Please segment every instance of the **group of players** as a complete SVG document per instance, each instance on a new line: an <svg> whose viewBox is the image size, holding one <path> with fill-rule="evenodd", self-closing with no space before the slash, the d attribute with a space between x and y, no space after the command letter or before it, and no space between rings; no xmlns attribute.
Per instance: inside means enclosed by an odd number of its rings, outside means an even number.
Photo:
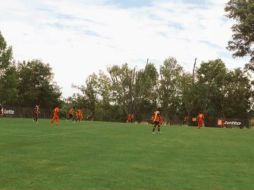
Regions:
<svg viewBox="0 0 254 190"><path fill-rule="evenodd" d="M161 116L160 111L155 111L152 116L152 120L151 118L153 124L154 124L152 132L154 135L156 128L157 128L159 135L160 133L160 129L161 125L165 122L164 118ZM197 128L199 129L204 126L205 116L202 112L199 112L198 116L197 117L197 125L198 123Z"/></svg>
<svg viewBox="0 0 254 190"><path fill-rule="evenodd" d="M72 107L68 110L67 119L74 121L79 122L84 118L82 110L80 109L75 110L75 107ZM50 125L51 127L54 122L58 127L59 125L59 116L60 110L58 106L55 106L53 110L53 116L51 120L50 121ZM33 110L33 118L35 122L38 122L39 114L40 114L40 110L39 105L35 105L34 109Z"/></svg>
<svg viewBox="0 0 254 190"><path fill-rule="evenodd" d="M161 116L160 111L155 111L152 116L151 120L154 125L152 131L153 134L155 134L155 131L157 127L158 133L159 135L160 133L160 128L161 126L164 122L164 118ZM197 128L199 129L204 126L204 122L205 118L204 114L201 112L200 111L196 119L197 121L197 125L198 123Z"/></svg>
<svg viewBox="0 0 254 190"><path fill-rule="evenodd" d="M162 129L160 129L162 125L165 121L163 117L161 116L160 111L159 112L158 110L153 113L151 118L150 123L154 125L153 126L152 133L155 134L155 133L156 127L159 135L161 130ZM205 118L203 113L201 112L200 112L197 117L196 119L197 121L197 125L198 123L197 127L199 130L202 126L203 128ZM129 123L135 122L134 121L134 114L128 114L127 121Z"/></svg>
<svg viewBox="0 0 254 190"><path fill-rule="evenodd" d="M75 107L71 107L68 112L68 114L67 118L73 121L77 121L79 122L84 119L83 113L81 109L77 109L75 112Z"/></svg>
<svg viewBox="0 0 254 190"><path fill-rule="evenodd" d="M151 122L153 125L152 133L155 134L155 133L156 127L159 135L161 130L161 128L160 130L162 124L165 122L164 118L161 116L160 111L156 111L152 114L151 121ZM75 110L75 107L71 107L68 111L68 113L67 117L69 120L76 121L80 122L84 117L81 109L79 109ZM56 123L57 127L59 124L59 114L60 110L58 106L55 106L53 110L53 116L50 122L50 126L52 126L53 123ZM205 120L204 114L200 112L197 117L197 124L198 124L197 128L200 129L204 124L204 118ZM36 121L37 123L40 112L39 105L35 105L34 109L33 110L33 116L35 123ZM131 123L134 122L134 114L128 114L127 121Z"/></svg>

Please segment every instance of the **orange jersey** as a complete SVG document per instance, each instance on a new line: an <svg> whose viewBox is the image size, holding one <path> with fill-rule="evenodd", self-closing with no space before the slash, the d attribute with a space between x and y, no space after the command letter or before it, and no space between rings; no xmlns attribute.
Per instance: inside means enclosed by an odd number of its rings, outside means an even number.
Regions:
<svg viewBox="0 0 254 190"><path fill-rule="evenodd" d="M79 108L76 113L76 117L82 119L83 117L83 116L82 112Z"/></svg>
<svg viewBox="0 0 254 190"><path fill-rule="evenodd" d="M160 114L158 112L154 112L153 118L153 122L160 122L161 120Z"/></svg>
<svg viewBox="0 0 254 190"><path fill-rule="evenodd" d="M128 122L132 122L134 119L134 115L132 114L128 114L127 120Z"/></svg>
<svg viewBox="0 0 254 190"><path fill-rule="evenodd" d="M204 123L204 114L200 113L197 118L197 121L202 123L203 121Z"/></svg>
<svg viewBox="0 0 254 190"><path fill-rule="evenodd" d="M60 110L59 109L58 107L55 107L53 113L56 117L58 115Z"/></svg>

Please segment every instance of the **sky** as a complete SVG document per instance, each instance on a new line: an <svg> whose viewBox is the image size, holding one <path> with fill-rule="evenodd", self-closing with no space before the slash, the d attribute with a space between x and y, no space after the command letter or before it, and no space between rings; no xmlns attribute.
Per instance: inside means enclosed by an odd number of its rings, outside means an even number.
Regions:
<svg viewBox="0 0 254 190"><path fill-rule="evenodd" d="M52 67L54 74L54 79L61 88L64 97L70 96L76 91L71 85L83 85L90 74L97 73L101 70L106 71L107 67L127 63L132 67L143 69L148 59L158 67L162 65L164 60L169 57L175 57L187 72L192 70L194 59L197 58L199 66L201 62L220 58L225 62L228 68L242 67L247 60L241 59L233 59L231 53L225 48L232 35L231 28L233 23L225 15L224 8L227 0L60 0L0 0L0 30L6 41L13 49L13 56L16 61L39 59Z"/></svg>

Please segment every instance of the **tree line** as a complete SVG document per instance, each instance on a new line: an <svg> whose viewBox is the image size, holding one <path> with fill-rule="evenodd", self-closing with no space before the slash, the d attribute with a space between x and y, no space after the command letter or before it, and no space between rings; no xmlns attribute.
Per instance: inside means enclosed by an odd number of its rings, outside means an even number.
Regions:
<svg viewBox="0 0 254 190"><path fill-rule="evenodd" d="M79 89L80 92L64 100L61 99L61 92L59 87L53 80L53 74L50 65L43 63L39 60L25 61L15 63L12 58L12 48L8 47L2 35L0 35L0 102L5 105L32 107L37 104L44 108L50 109L55 105L62 105L62 111L67 112L68 108L72 106L83 108L86 110L86 114L97 120L112 121L125 121L128 114L134 114L136 121L143 121L149 119L153 111L159 108L166 120L176 122L183 121L184 117L189 116L189 117L196 116L199 111L204 112L210 119L223 118L237 118L248 119L252 115L253 109L253 90L248 70L240 69L229 70L220 59L204 62L195 70L194 75L185 71L175 58L170 57L157 69L154 63L147 63L143 69L130 68L128 64L116 65L107 68L105 72L101 71L97 74L93 74L88 77L84 85L74 87Z"/></svg>
<svg viewBox="0 0 254 190"><path fill-rule="evenodd" d="M239 68L232 70L228 69L221 59L204 62L196 69L194 77L191 73L185 71L175 58L170 57L157 69L153 63L147 63L144 69L137 70L136 68L130 68L127 63L120 66L116 65L109 67L106 72L101 71L97 74L94 73L87 78L85 85L79 86L80 93L74 95L67 100L71 104L87 108L92 115L98 120L119 121L125 121L128 113L134 113L136 121L143 121L149 119L153 111L159 108L166 120L176 122L183 121L184 117L189 116L189 117L196 116L200 111L205 113L210 119L225 118L238 118L247 119L252 115L253 101L253 91L251 82L248 71Z"/></svg>
<svg viewBox="0 0 254 190"><path fill-rule="evenodd" d="M239 68L231 70L226 68L225 64L221 59L211 60L207 62L202 62L200 66L192 73L186 72L181 65L174 57L170 57L164 61L162 65L158 68L152 63L147 63L143 69L131 68L128 64L118 65L114 65L101 72L90 75L87 79L84 85L74 87L79 89L80 93L75 94L71 97L65 99L61 99L61 91L59 87L53 80L53 74L52 69L49 64L46 64L39 60L23 61L15 62L12 56L12 48L8 46L4 38L0 32L0 103L5 105L24 106L31 106L38 104L45 108L51 108L57 104L62 106L62 110L66 111L71 106L85 108L87 114L97 120L116 121L125 121L128 113L133 113L137 121L147 120L155 109L159 108L167 121L182 121L185 116L193 117L200 111L204 112L211 120L221 117L249 119L253 114L253 83L250 72L254 72L254 51L253 47L254 39L254 0L229 0L225 8L228 17L236 22L232 27L233 36L227 47L232 52L234 57L239 57L250 56L250 61L243 70Z"/></svg>
<svg viewBox="0 0 254 190"><path fill-rule="evenodd" d="M165 60L161 66L157 69L154 63L147 63L143 69L132 68L127 64L109 66L106 71L92 74L88 77L84 85L74 87L79 89L80 93L74 94L72 97L62 100L60 88L53 80L53 74L52 69L49 64L46 64L38 60L15 62L12 57L12 48L8 47L2 35L0 35L0 103L7 105L31 107L38 103L42 108L52 109L54 105L60 105L63 112L67 112L68 108L72 106L83 108L86 110L86 114L97 120L112 121L125 121L128 114L134 114L136 121L145 121L149 119L153 111L159 108L166 121L177 122L181 122L187 116L191 117L196 116L199 111L204 112L211 120L219 118L236 118L247 119L251 117L253 112L253 91L251 78L248 69L242 69L238 68L233 70L226 68L225 63L219 59L201 63L200 67L196 68L194 75L185 71L175 58L171 57Z"/></svg>
<svg viewBox="0 0 254 190"><path fill-rule="evenodd" d="M60 96L61 98L61 92L59 87L53 80L53 74L52 69L49 64L46 64L39 60L23 61L16 63L13 58L12 48L8 46L2 34L0 32L0 104L11 106L23 106L28 107L33 105L38 104L45 108L49 108L57 104L61 103Z"/></svg>

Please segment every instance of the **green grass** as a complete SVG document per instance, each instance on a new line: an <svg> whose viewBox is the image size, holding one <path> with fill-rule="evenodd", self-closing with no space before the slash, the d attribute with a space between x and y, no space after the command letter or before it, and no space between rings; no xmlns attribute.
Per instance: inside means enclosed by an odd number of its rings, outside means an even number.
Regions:
<svg viewBox="0 0 254 190"><path fill-rule="evenodd" d="M12 119L0 118L0 189L11 190L46 190L57 189L61 190L78 189L100 190L117 189L149 189L154 190L171 189L175 190L182 189L202 189L218 190L237 189L241 190L254 189L254 131L250 129L226 129L204 128L200 129L183 127L162 127L162 135L151 135L151 126L142 125L99 122L89 122L73 123L69 121L61 121L60 127L49 127L49 120L40 120L37 126L29 119Z"/></svg>

